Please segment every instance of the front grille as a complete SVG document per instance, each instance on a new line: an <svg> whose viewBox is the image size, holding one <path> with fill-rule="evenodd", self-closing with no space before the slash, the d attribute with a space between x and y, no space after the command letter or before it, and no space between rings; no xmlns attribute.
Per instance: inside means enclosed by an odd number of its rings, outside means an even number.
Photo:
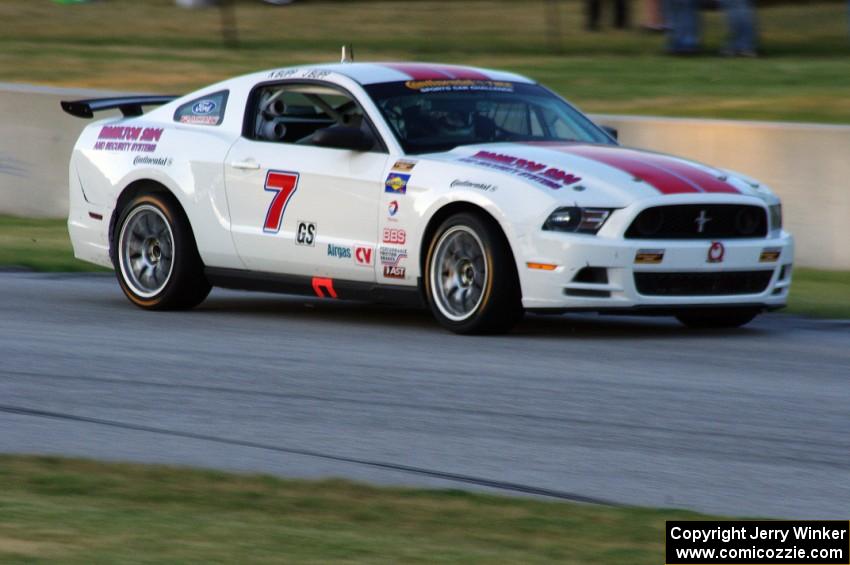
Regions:
<svg viewBox="0 0 850 565"><path fill-rule="evenodd" d="M647 296L709 296L759 294L765 291L771 280L773 273L772 269L771 270L747 271L708 273L675 273L639 272L634 274L636 289L639 294Z"/></svg>
<svg viewBox="0 0 850 565"><path fill-rule="evenodd" d="M642 211L632 223L625 233L625 238L636 239L720 239L766 237L768 232L767 215L763 207L748 205L710 204L705 205L676 205L652 207Z"/></svg>

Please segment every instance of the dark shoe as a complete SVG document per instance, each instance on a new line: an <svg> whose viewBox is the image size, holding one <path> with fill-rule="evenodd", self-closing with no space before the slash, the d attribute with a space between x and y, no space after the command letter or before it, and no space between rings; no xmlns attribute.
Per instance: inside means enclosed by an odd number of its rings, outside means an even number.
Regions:
<svg viewBox="0 0 850 565"><path fill-rule="evenodd" d="M666 54L671 56L690 57L697 56L701 54L701 50L697 48L689 48L685 49L667 49L665 52Z"/></svg>

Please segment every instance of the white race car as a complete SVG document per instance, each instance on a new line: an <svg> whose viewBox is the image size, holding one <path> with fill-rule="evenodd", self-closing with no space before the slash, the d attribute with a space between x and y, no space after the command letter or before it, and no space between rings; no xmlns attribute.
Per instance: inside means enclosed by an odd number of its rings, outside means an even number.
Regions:
<svg viewBox="0 0 850 565"><path fill-rule="evenodd" d="M785 305L791 280L793 238L782 229L780 200L766 187L741 175L665 155L620 147L614 131L601 128L557 95L525 77L506 72L446 65L406 63L342 63L271 70L230 79L181 97L143 96L63 102L66 112L89 119L97 110L120 109L124 117L95 122L83 130L70 161L70 233L77 258L115 269L121 289L134 304L147 309L191 308L204 300L212 286L308 294L331 299L362 299L393 303L428 304L440 324L459 333L505 332L527 311L554 313L570 311L673 315L690 327L730 327L745 324L760 312ZM159 106L143 115L142 106Z"/></svg>

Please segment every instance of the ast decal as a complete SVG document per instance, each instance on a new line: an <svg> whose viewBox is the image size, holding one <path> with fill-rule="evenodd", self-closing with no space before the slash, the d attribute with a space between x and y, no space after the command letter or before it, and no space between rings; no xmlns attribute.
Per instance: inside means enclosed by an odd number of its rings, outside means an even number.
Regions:
<svg viewBox="0 0 850 565"><path fill-rule="evenodd" d="M386 278L400 279L404 279L406 270L404 267L394 266L383 266L383 276Z"/></svg>

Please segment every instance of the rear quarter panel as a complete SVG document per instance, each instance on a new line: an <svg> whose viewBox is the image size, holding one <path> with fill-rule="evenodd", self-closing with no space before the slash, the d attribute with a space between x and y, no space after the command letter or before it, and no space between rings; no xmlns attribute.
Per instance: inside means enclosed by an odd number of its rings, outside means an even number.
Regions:
<svg viewBox="0 0 850 565"><path fill-rule="evenodd" d="M218 127L185 125L161 120L143 119L125 119L95 123L85 129L75 146L71 169L76 171L85 200L105 212L104 218L110 218L118 212L115 208L121 193L135 182L152 181L163 186L176 197L189 219L204 264L240 268L241 264L237 257L229 231L229 215L224 183L224 157L237 136L228 130Z"/></svg>

